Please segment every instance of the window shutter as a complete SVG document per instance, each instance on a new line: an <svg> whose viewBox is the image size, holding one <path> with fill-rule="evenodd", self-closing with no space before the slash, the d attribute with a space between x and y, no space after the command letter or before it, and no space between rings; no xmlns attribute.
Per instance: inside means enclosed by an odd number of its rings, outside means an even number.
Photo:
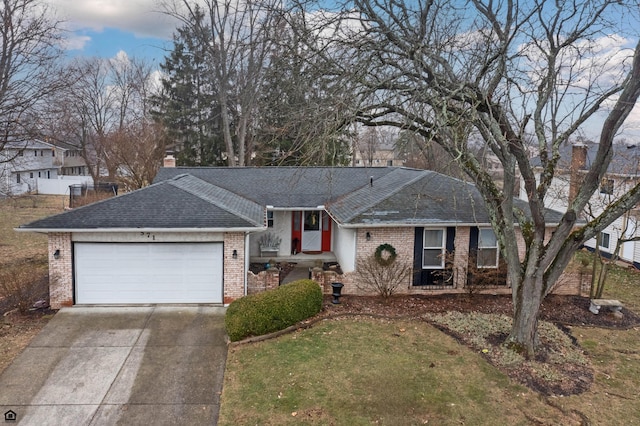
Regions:
<svg viewBox="0 0 640 426"><path fill-rule="evenodd" d="M414 237L414 251L413 274L413 285L422 285L422 259L423 241L424 227L416 227Z"/></svg>

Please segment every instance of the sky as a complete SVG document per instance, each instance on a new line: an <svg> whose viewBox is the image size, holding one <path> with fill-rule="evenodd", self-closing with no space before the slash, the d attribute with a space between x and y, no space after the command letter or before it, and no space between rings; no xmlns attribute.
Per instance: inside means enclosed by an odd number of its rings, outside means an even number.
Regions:
<svg viewBox="0 0 640 426"><path fill-rule="evenodd" d="M66 50L70 56L84 56L113 57L121 51L126 52L128 56L142 58L161 63L166 52L172 48L171 37L177 25L176 21L159 11L158 0L46 0L56 13L58 18L64 22L64 27L68 32Z"/></svg>
<svg viewBox="0 0 640 426"><path fill-rule="evenodd" d="M58 18L64 22L64 27L68 32L66 49L70 57L79 56L112 58L123 50L128 56L147 60L157 67L164 62L164 57L172 48L172 35L178 25L177 21L160 12L159 0L45 0L56 11ZM640 138L640 105L638 105L627 121L624 133L636 139ZM596 136L599 125L597 118L595 131L590 131L587 126L587 138Z"/></svg>

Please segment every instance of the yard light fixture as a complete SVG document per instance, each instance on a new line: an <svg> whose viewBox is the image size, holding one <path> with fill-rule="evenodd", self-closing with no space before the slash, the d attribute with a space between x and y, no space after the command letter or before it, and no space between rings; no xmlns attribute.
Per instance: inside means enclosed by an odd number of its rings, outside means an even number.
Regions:
<svg viewBox="0 0 640 426"><path fill-rule="evenodd" d="M370 232L366 232L365 237L367 241L370 241L371 239L371 234Z"/></svg>
<svg viewBox="0 0 640 426"><path fill-rule="evenodd" d="M232 257L233 259L237 259L238 257L238 253L236 249L234 249L232 253Z"/></svg>
<svg viewBox="0 0 640 426"><path fill-rule="evenodd" d="M54 253L54 255L53 255L56 260L60 258L60 250L58 249L56 249Z"/></svg>

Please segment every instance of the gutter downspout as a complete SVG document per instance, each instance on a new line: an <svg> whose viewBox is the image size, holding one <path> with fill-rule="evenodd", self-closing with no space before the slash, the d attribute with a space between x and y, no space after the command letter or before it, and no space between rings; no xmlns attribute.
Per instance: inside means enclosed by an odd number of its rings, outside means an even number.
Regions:
<svg viewBox="0 0 640 426"><path fill-rule="evenodd" d="M244 287L244 296L248 295L247 294L248 286L247 277L247 273L249 269L250 257L250 233L246 232L248 233L245 233L245 253L244 264L245 262L243 275Z"/></svg>

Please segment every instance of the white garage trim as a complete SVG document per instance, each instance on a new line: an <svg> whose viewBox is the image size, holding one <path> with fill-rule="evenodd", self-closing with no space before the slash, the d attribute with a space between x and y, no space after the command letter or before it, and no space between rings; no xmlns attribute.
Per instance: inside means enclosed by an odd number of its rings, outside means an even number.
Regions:
<svg viewBox="0 0 640 426"><path fill-rule="evenodd" d="M169 242L173 243L182 242L224 242L224 233L204 232L197 233L159 232L137 232L133 233L117 232L95 232L93 233L72 233L72 242L96 242L105 243L109 242L120 243L150 243Z"/></svg>
<svg viewBox="0 0 640 426"><path fill-rule="evenodd" d="M223 303L223 243L101 243L75 242L74 250L75 304L136 304L159 303Z"/></svg>

